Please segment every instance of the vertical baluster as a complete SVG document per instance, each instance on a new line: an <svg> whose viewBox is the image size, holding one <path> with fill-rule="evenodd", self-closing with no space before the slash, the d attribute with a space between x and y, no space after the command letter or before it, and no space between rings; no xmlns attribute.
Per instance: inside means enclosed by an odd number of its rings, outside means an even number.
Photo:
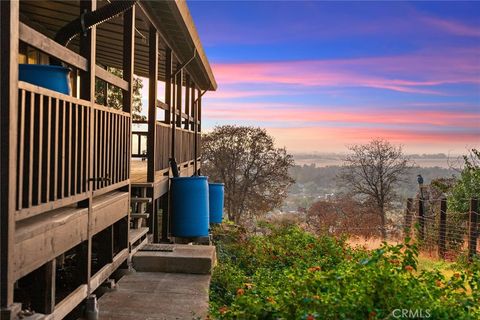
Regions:
<svg viewBox="0 0 480 320"><path fill-rule="evenodd" d="M35 94L31 92L30 97L30 103L29 118L30 116L29 125L29 132L28 155L28 168L29 166L28 173L28 202L27 206L30 207L32 206L33 198L33 172L34 152L33 147L34 149L34 128L35 128L34 124L35 102Z"/></svg>
<svg viewBox="0 0 480 320"><path fill-rule="evenodd" d="M80 130L79 151L80 155L79 160L80 160L79 169L79 188L80 186L79 192L82 193L85 191L84 188L85 181L84 178L84 167L83 169L84 163L84 152L85 130L85 108L83 105L79 105L80 115Z"/></svg>
<svg viewBox="0 0 480 320"><path fill-rule="evenodd" d="M44 187L42 183L42 175L43 173L42 168L43 156L42 158L43 152L43 126L44 118L43 120L44 99L44 95L39 95L38 116L38 138L37 136L38 142L38 146L37 165L38 179L36 185L36 204L40 204L42 201L42 191Z"/></svg>
<svg viewBox="0 0 480 320"><path fill-rule="evenodd" d="M59 190L58 194L59 198L63 198L63 196L65 188L65 168L66 146L66 108L65 101L59 99L59 103L61 112L61 133L60 131L61 139L61 153L60 162L61 170L60 168L59 186Z"/></svg>
<svg viewBox="0 0 480 320"><path fill-rule="evenodd" d="M71 187L73 175L73 171L72 169L71 162L73 143L73 134L72 119L72 115L74 110L74 106L72 103L65 101L65 108L67 112L68 116L68 125L66 135L67 146L67 150L65 162L66 168L66 176L65 197L69 197L71 194Z"/></svg>
<svg viewBox="0 0 480 320"><path fill-rule="evenodd" d="M53 198L52 200L56 200L58 196L58 182L59 160L59 136L61 128L60 127L60 107L58 99L54 99L55 109L54 132L54 141L53 145L54 151L54 157L52 162L53 166L54 175L53 184L53 188L52 192Z"/></svg>
<svg viewBox="0 0 480 320"><path fill-rule="evenodd" d="M24 143L25 120L25 112L26 94L25 90L21 90L21 100L19 114L19 118L20 122L19 127L19 133L18 156L18 190L17 195L18 193L17 206L20 210L23 206L23 184L24 162L24 149L25 141Z"/></svg>
<svg viewBox="0 0 480 320"><path fill-rule="evenodd" d="M73 120L74 128L74 141L72 153L72 172L73 176L72 191L72 195L78 194L78 178L79 172L78 167L79 145L79 127L81 122L80 117L80 105L76 104L75 103L75 107L72 111L74 112L74 122Z"/></svg>
<svg viewBox="0 0 480 320"><path fill-rule="evenodd" d="M106 159L105 157L106 165L106 175L104 175L108 177L111 179L111 168L110 164L111 156L111 145L112 147L111 138L111 119L112 113L108 113L106 112L107 119L106 126L106 141L107 145L106 150ZM111 184L111 180L104 182L108 185Z"/></svg>
<svg viewBox="0 0 480 320"><path fill-rule="evenodd" d="M52 114L51 109L52 108L51 101L51 97L46 97L47 104L45 121L46 127L45 131L46 135L45 142L46 143L44 161L42 168L43 168L45 181L44 184L44 189L45 193L42 202L48 202L50 198L50 185L51 181L50 174L51 137L51 118Z"/></svg>

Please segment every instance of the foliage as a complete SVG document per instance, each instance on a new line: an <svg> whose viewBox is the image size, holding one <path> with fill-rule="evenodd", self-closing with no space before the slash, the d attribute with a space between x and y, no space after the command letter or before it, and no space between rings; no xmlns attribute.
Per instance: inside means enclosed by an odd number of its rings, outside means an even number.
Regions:
<svg viewBox="0 0 480 320"><path fill-rule="evenodd" d="M284 199L287 195L287 188L293 181L288 172L289 168L293 165L293 159L284 148L275 148L273 139L264 129L251 127L226 125L215 127L212 132L202 136L202 157L204 161L202 168L203 173L210 177L210 181L219 181L225 183L225 207L230 219L238 223L243 215L261 215L281 206Z"/></svg>
<svg viewBox="0 0 480 320"><path fill-rule="evenodd" d="M391 203L396 197L395 187L404 180L404 176L410 166L410 161L404 154L401 147L396 147L385 140L375 139L367 144L361 145L354 145L349 147L351 154L347 155L342 171L339 177L346 187L350 189L353 194L363 197L375 205L376 209L381 221L380 227L382 232L382 236L386 239L386 213Z"/></svg>
<svg viewBox="0 0 480 320"><path fill-rule="evenodd" d="M97 103L103 105L107 105L114 108L118 110L122 109L123 103L123 94L122 89L114 86L108 86L108 91L107 100L106 102L105 91L107 84L106 82L98 79L96 79L95 86L95 98ZM143 84L142 79L138 77L134 77L133 88L132 114L133 120L145 120L147 117L140 115L142 110L141 89L143 88ZM108 67L107 70L111 73L121 78L123 77L123 70L111 67Z"/></svg>
<svg viewBox="0 0 480 320"><path fill-rule="evenodd" d="M469 211L469 198L478 198L480 195L480 151L476 149L472 149L469 155L464 155L464 166L459 178L451 190L451 194L449 198L449 206L453 211L465 213Z"/></svg>
<svg viewBox="0 0 480 320"><path fill-rule="evenodd" d="M336 235L345 234L368 237L377 236L381 236L379 228L374 227L381 225L380 218L371 204L363 203L356 199L348 195L340 195L327 200L320 200L314 203L307 211L307 220L310 227L314 233L325 232Z"/></svg>
<svg viewBox="0 0 480 320"><path fill-rule="evenodd" d="M230 224L213 231L219 256L219 264L214 271L211 284L210 301L211 317L221 319L388 319L396 309L419 310L429 313L432 319L478 319L480 315L480 267L471 265L470 269L457 272L448 277L436 269L417 271L417 246L407 238L403 244L395 245L384 244L381 248L371 251L349 247L343 238L339 239L327 236L315 236L296 227L270 227L268 236L261 235L247 236L242 229Z"/></svg>

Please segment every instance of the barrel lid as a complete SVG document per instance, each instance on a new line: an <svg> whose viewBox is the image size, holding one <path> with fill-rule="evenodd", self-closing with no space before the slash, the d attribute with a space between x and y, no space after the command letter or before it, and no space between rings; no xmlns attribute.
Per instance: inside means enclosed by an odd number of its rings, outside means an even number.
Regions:
<svg viewBox="0 0 480 320"><path fill-rule="evenodd" d="M206 176L192 176L188 177L171 177L172 180L206 180L209 178Z"/></svg>
<svg viewBox="0 0 480 320"><path fill-rule="evenodd" d="M224 183L209 182L209 185L218 186L224 186Z"/></svg>
<svg viewBox="0 0 480 320"><path fill-rule="evenodd" d="M46 70L46 69L62 71L66 72L70 72L71 71L70 68L65 67L61 66L54 65L36 64L19 64L19 68L26 69L31 69Z"/></svg>

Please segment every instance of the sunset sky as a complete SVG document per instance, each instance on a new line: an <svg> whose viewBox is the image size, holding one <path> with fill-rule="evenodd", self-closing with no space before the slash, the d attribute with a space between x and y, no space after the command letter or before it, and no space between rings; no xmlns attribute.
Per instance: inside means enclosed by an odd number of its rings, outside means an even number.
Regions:
<svg viewBox="0 0 480 320"><path fill-rule="evenodd" d="M275 138L278 146L286 146L290 152L340 152L346 150L344 145L365 142L374 137L385 138L397 144L403 144L407 152L424 153L440 152L453 154L464 153L467 148L480 145L480 3L468 2L304 2L294 1L286 2L188 1L189 7L219 85L217 92L209 92L204 99L203 121L205 130L221 124L242 124L265 127Z"/></svg>

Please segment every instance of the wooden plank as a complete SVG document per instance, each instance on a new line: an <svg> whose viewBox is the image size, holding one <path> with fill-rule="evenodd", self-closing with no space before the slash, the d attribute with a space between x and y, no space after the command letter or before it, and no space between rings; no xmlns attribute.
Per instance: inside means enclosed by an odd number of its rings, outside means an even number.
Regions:
<svg viewBox="0 0 480 320"><path fill-rule="evenodd" d="M170 109L168 105L160 100L157 100L157 108L159 108L166 111L169 111Z"/></svg>
<svg viewBox="0 0 480 320"><path fill-rule="evenodd" d="M55 307L55 311L51 314L46 316L44 320L53 320L62 319L69 313L87 297L88 292L88 288L86 284L80 286L76 289L59 303Z"/></svg>
<svg viewBox="0 0 480 320"><path fill-rule="evenodd" d="M158 35L156 29L152 26L150 26L149 35L149 59L150 63L149 68L150 71L149 76L149 96L148 105L149 109L148 118L148 122L147 155L147 182L154 182L155 178L155 161L157 154L155 147L156 147L156 121L157 99L158 77Z"/></svg>
<svg viewBox="0 0 480 320"><path fill-rule="evenodd" d="M131 180L127 179L100 189L93 191L93 196L95 197L109 192L114 190L119 189L126 186L131 182L129 181Z"/></svg>
<svg viewBox="0 0 480 320"><path fill-rule="evenodd" d="M97 65L96 64L95 69L96 77L100 78L108 83L120 88L123 90L128 90L129 86L128 82L121 78L104 69Z"/></svg>
<svg viewBox="0 0 480 320"><path fill-rule="evenodd" d="M67 208L63 208L26 220L17 223L15 253L13 263L15 267L15 279L18 279L36 269L48 261L53 259L62 253L74 247L87 238L87 230L88 214L86 209Z"/></svg>
<svg viewBox="0 0 480 320"><path fill-rule="evenodd" d="M96 290L104 281L108 279L111 274L127 259L129 254L127 249L123 249L113 258L112 262L106 265L95 274L91 279L90 284L91 290Z"/></svg>
<svg viewBox="0 0 480 320"><path fill-rule="evenodd" d="M19 221L25 219L30 218L43 213L44 212L53 210L79 202L85 200L90 196L85 192L82 193L78 194L70 197L58 199L53 201L51 201L37 205L30 208L24 208L17 211L16 210L15 221Z"/></svg>
<svg viewBox="0 0 480 320"><path fill-rule="evenodd" d="M87 60L83 57L70 50L44 35L23 23L21 21L19 24L19 36L21 41L25 42L34 47L48 54L53 57L55 57L81 70L86 71L88 66Z"/></svg>

